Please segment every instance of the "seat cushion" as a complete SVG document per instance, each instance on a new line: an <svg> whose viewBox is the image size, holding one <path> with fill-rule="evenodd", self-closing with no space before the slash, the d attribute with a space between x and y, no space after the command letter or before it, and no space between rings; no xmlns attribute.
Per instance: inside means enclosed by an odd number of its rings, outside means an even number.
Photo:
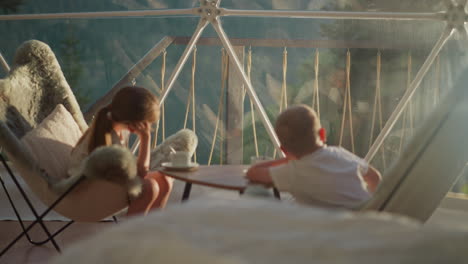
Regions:
<svg viewBox="0 0 468 264"><path fill-rule="evenodd" d="M67 177L67 171L70 161L70 154L72 149L83 134L71 115L62 104L58 104L51 114L47 117L33 130L27 133L21 140L29 147L31 152L42 169L43 169L48 173L50 177L59 180Z"/></svg>

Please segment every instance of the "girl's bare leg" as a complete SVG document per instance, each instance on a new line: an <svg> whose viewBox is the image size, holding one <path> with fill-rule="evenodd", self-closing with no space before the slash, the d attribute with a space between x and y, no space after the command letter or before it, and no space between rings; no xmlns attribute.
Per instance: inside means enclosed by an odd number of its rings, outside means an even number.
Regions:
<svg viewBox="0 0 468 264"><path fill-rule="evenodd" d="M159 190L159 192L152 206L152 208L164 208L166 205L171 192L173 187L173 179L157 171L153 171L148 173L145 178L151 179L155 180L158 184Z"/></svg>
<svg viewBox="0 0 468 264"><path fill-rule="evenodd" d="M151 178L144 178L143 181L143 186L141 195L137 198L130 202L129 207L127 212L127 216L131 216L141 214L145 215L153 208L156 201L158 197L160 192L159 183L155 179Z"/></svg>

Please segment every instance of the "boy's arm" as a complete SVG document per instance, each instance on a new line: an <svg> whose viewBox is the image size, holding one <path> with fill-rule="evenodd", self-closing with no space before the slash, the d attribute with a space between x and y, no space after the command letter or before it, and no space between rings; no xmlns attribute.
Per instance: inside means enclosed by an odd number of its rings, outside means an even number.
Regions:
<svg viewBox="0 0 468 264"><path fill-rule="evenodd" d="M264 167L268 168L270 167L279 165L287 163L289 159L287 158L283 158L275 160L260 162L255 164L251 166L251 168L258 167Z"/></svg>
<svg viewBox="0 0 468 264"><path fill-rule="evenodd" d="M269 169L270 167L279 165L284 164L288 162L288 158L283 158L276 160L263 162L252 165L249 169L246 174L246 177L251 181L257 183L263 184L269 186L273 186L273 182L270 173Z"/></svg>
<svg viewBox="0 0 468 264"><path fill-rule="evenodd" d="M376 191L377 187L381 180L381 176L379 172L373 167L369 165L367 173L364 176L363 174L363 179L367 184L368 191L371 193L373 193Z"/></svg>

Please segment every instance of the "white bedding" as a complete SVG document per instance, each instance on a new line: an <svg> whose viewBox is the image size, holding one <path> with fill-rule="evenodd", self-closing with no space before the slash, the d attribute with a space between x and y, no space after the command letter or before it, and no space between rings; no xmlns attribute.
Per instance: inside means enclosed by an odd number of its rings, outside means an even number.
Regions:
<svg viewBox="0 0 468 264"><path fill-rule="evenodd" d="M135 218L106 230L94 237L71 246L59 257L55 259L54 264L96 263L143 263L235 263L369 263L466 263L468 259L468 231L448 230L425 227L407 219L386 214L365 213L357 214L341 211L329 211L316 208L308 208L266 200L259 200L245 197L241 199L199 199L142 217Z"/></svg>

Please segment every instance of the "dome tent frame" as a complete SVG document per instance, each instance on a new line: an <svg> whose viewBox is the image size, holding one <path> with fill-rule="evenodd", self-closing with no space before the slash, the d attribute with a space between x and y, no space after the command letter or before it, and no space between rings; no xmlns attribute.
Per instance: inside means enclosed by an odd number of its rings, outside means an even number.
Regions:
<svg viewBox="0 0 468 264"><path fill-rule="evenodd" d="M320 12L298 11L263 11L241 10L231 10L219 8L220 0L206 1L202 0L199 8L174 10L156 10L161 15L174 15L187 14L190 9L190 14L200 16L200 20L189 42L172 73L167 86L161 98L161 104L166 99L178 76L194 49L196 44L207 25L211 24L217 33L223 46L234 63L235 69L240 75L247 90L258 111L270 137L277 148L279 147L276 136L252 85L248 79L228 37L221 24L220 17L232 15L239 16L254 16L308 18L357 19L431 20L446 21L446 26L441 35L398 104L382 130L367 154L366 159L371 160L376 153L419 86L424 77L447 41L457 32L463 40L467 40L468 36L465 26L468 17L465 10L466 0L461 4L457 4L451 1L447 1L447 11L440 13L393 13L371 12L367 13L355 12ZM403 185L403 193L412 184L404 183L395 177L395 181L399 181L391 191L393 197L398 197L394 201L386 197L383 204L372 204L366 208L383 210L394 204L399 204L407 198L400 196L396 189ZM134 15L145 16L153 11L129 11L126 12L68 13L67 18L80 18L84 15L92 17L97 14L101 17ZM17 15L0 16L0 20L62 18L64 14ZM431 140L432 135L425 137L420 134L421 138L419 142ZM409 164L410 169L406 171L405 175L411 172L413 164ZM153 49L160 49L159 42ZM432 200L436 199L441 195L438 193ZM2 63L5 70L8 65ZM432 209L425 209L424 214ZM446 185L449 180L443 180ZM414 205L415 201L407 204ZM139 69L136 65L132 69ZM409 163L414 159L407 159ZM393 174L400 174L399 170ZM456 97L450 99L455 101ZM390 191L390 187L385 189ZM452 172L451 177L454 177Z"/></svg>
<svg viewBox="0 0 468 264"><path fill-rule="evenodd" d="M177 63L167 83L166 88L161 97L161 105L165 101L175 82L200 37L207 25L211 24L232 61L236 70L245 86L248 93L272 142L281 155L280 144L263 106L245 72L229 38L225 32L221 22L221 16L285 18L309 18L332 19L385 20L412 20L435 21L444 21L446 25L439 38L414 78L409 87L402 97L367 153L365 159L372 160L409 102L441 50L456 31L464 41L468 40L468 33L465 25L468 20L468 14L466 10L467 0L444 0L446 11L430 13L426 12L345 12L323 11L253 10L230 9L220 7L221 0L200 0L199 7L184 9L171 9L128 11L94 12L62 13L37 14L1 15L0 20L18 20L95 18L161 16L172 16L189 15L201 17L186 48ZM8 65L1 63L6 71ZM137 148L138 144L134 144L133 150Z"/></svg>

